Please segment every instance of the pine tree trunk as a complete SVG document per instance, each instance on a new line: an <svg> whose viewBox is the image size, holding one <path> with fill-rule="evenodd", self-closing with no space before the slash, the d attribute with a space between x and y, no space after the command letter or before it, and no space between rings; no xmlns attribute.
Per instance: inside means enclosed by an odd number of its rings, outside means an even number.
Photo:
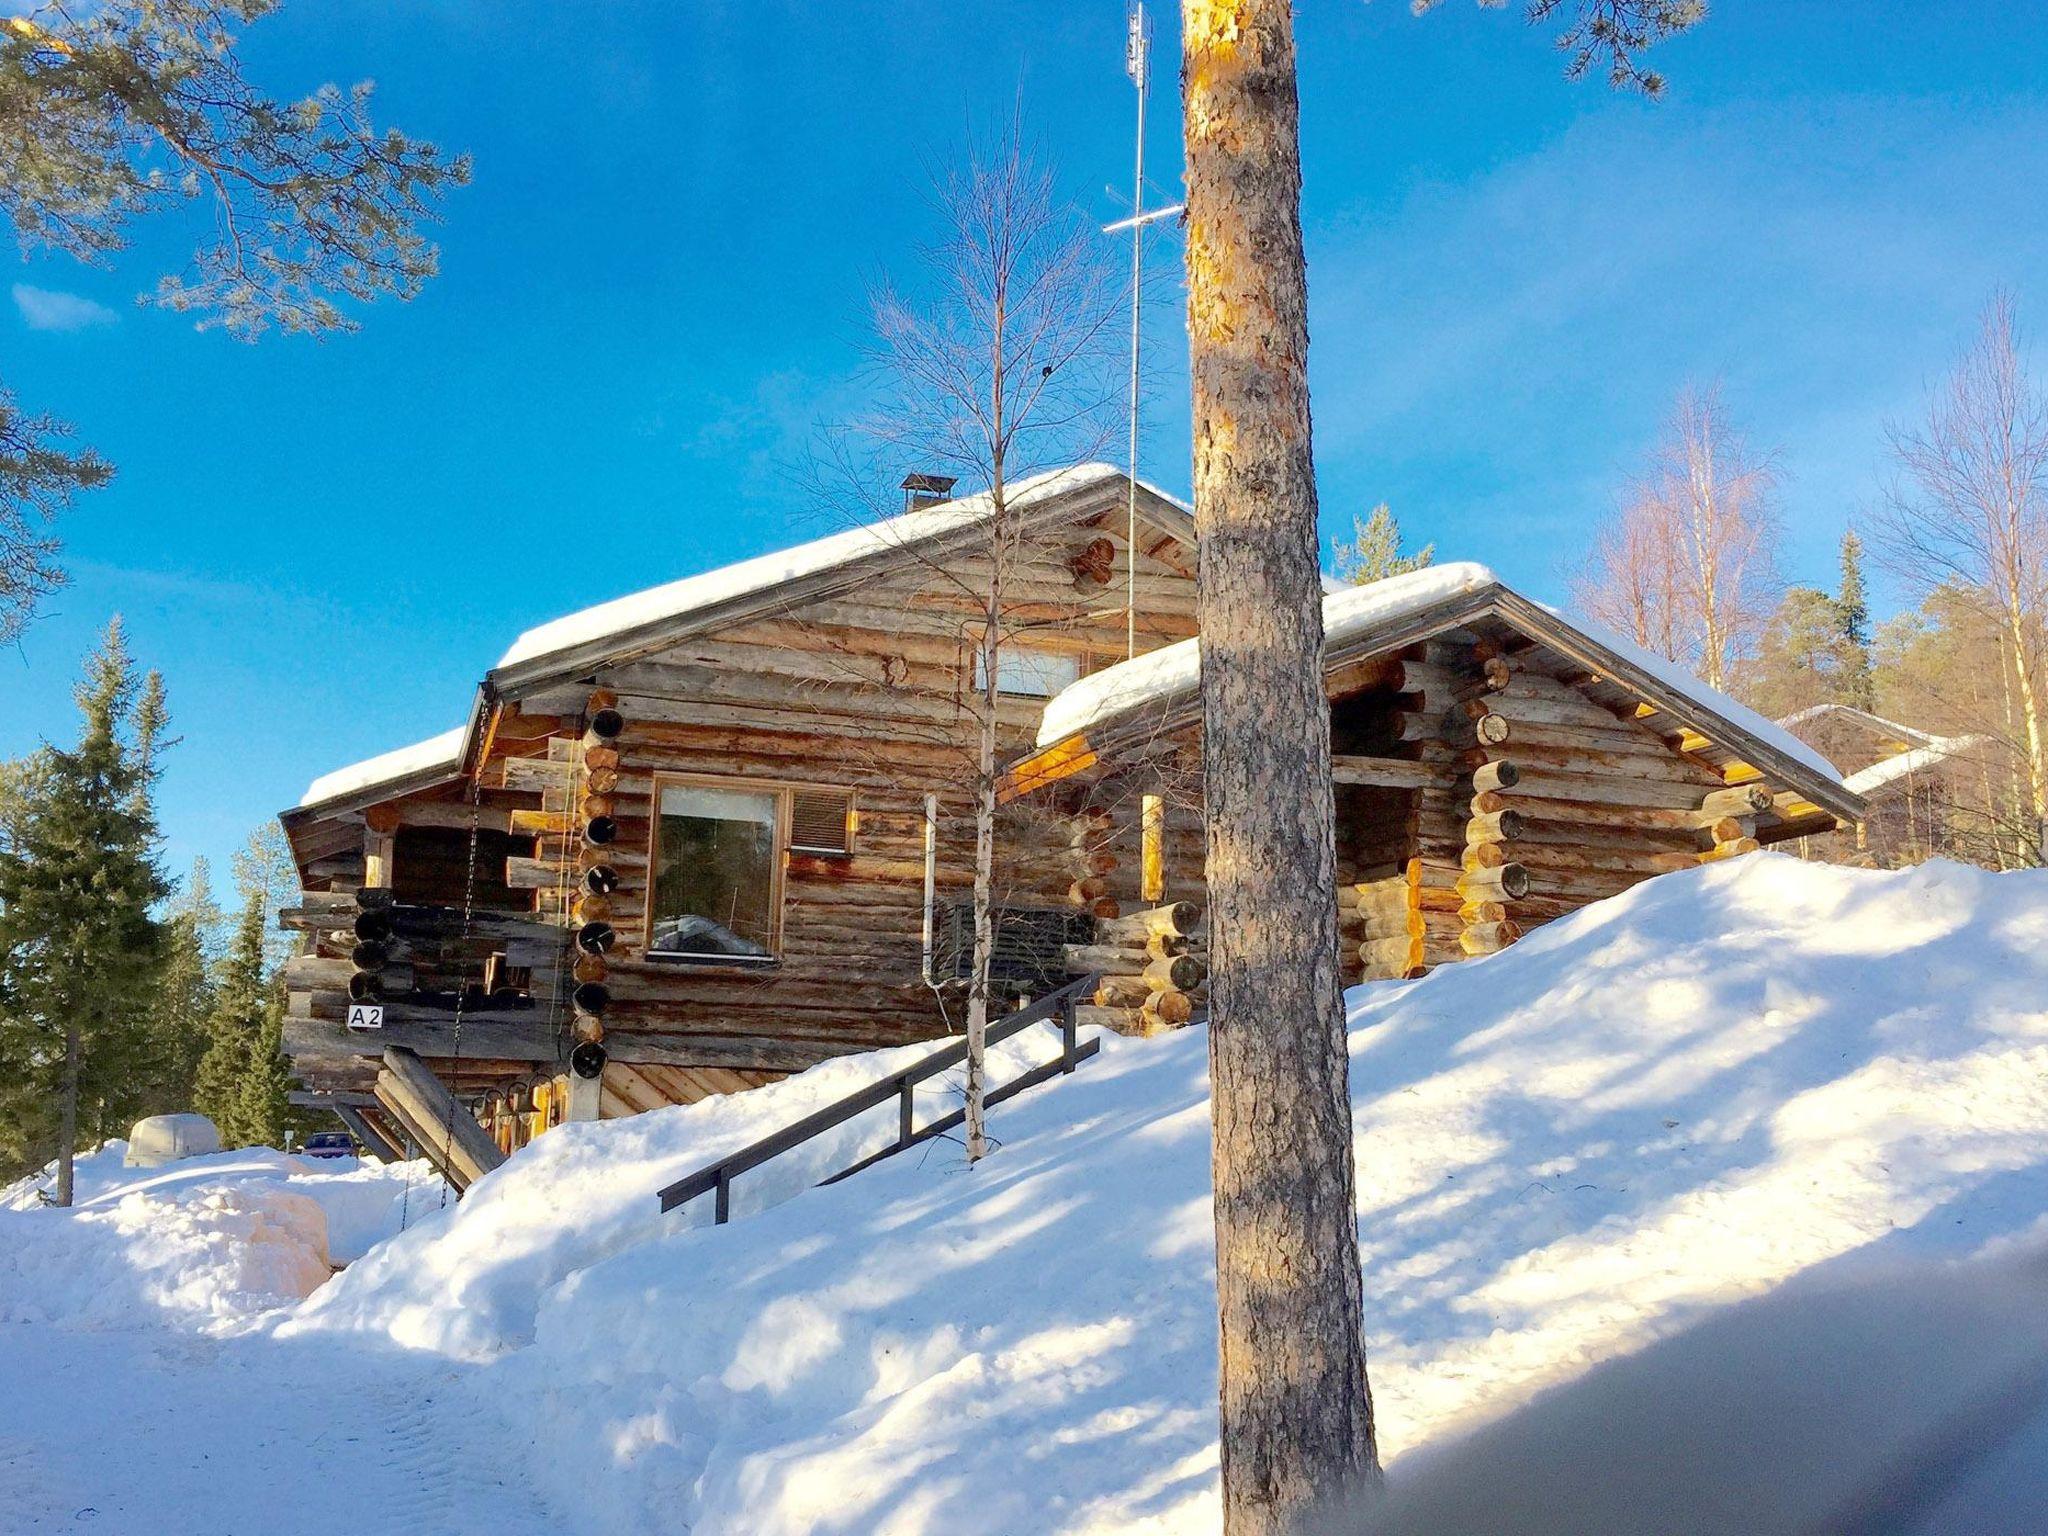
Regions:
<svg viewBox="0 0 2048 1536"><path fill-rule="evenodd" d="M1378 1474L1363 1345L1347 1057L1338 971L1328 712L1322 689L1319 552L1306 368L1307 330L1294 55L1289 0L1183 0L1189 295L1203 676L1207 876L1211 913L1211 1029L1223 1501L1227 1536L1262 1536L1291 1530L1311 1508Z"/></svg>
<svg viewBox="0 0 2048 1536"><path fill-rule="evenodd" d="M56 1204L67 1208L73 1204L74 1191L81 1042L77 1026L67 1026L65 1037L65 1062L61 1091Z"/></svg>

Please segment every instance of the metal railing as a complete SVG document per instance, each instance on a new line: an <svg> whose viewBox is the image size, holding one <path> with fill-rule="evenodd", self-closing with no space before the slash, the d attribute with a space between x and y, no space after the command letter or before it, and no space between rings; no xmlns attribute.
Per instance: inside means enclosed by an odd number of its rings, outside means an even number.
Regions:
<svg viewBox="0 0 2048 1536"><path fill-rule="evenodd" d="M707 1193L715 1194L714 1223L722 1224L729 1220L732 1179L858 1116L896 1099L899 1108L895 1141L819 1182L822 1188L965 1124L964 1106L920 1126L915 1121L914 1090L918 1085L965 1062L968 1044L959 1039L904 1068L658 1191L663 1213L674 1210ZM991 1107L1037 1085L1070 1072L1099 1050L1099 1040L1077 1042L1076 1002L1093 992L1099 979L1091 975L1070 983L988 1026L986 1044L998 1045L1040 1022L1057 1021L1063 1043L1060 1055L985 1093L984 1104Z"/></svg>

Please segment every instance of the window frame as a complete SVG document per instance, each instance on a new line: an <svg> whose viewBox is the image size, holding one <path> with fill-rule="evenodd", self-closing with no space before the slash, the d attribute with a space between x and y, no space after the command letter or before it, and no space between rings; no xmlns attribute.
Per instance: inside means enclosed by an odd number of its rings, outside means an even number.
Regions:
<svg viewBox="0 0 2048 1536"><path fill-rule="evenodd" d="M1088 675L1090 657L1083 650L1071 647L1039 644L1012 636L1005 636L997 648L996 669L997 697L1045 702ZM1046 692L1015 691L1003 686L1002 674L1005 661L1014 654L1026 654L1036 657L1054 658L1073 664L1073 678ZM977 643L970 652L967 671L969 687L978 695L982 692L982 651Z"/></svg>
<svg viewBox="0 0 2048 1536"><path fill-rule="evenodd" d="M793 798L798 792L843 794L846 798L848 823L847 852L842 855L802 852L800 857L855 857L859 822L856 793L850 786L687 771L657 771L652 775L643 920L641 926L641 956L651 964L698 970L731 969L753 974L779 967L784 962L786 890L789 861L800 853L791 847ZM775 815L771 863L769 955L756 957L733 955L695 955L653 950L653 928L659 917L654 903L659 871L662 792L669 786L769 795L774 799Z"/></svg>

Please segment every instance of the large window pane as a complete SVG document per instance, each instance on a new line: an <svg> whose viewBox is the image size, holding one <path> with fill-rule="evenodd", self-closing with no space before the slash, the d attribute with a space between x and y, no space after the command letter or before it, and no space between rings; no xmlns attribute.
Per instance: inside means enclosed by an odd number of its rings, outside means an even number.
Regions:
<svg viewBox="0 0 2048 1536"><path fill-rule="evenodd" d="M778 798L774 793L687 785L663 785L659 797L651 954L758 959L771 958L774 935L774 886Z"/></svg>

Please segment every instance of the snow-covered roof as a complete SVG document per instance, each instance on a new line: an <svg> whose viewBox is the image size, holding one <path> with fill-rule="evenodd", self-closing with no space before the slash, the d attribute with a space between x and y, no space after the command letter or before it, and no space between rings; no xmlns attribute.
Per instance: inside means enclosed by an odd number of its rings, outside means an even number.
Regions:
<svg viewBox="0 0 2048 1536"><path fill-rule="evenodd" d="M1189 639L1119 664L1077 681L1049 702L1042 716L1036 744L1047 748L1142 706L1192 695L1200 684L1200 640ZM1515 595L1488 566L1472 562L1451 562L1333 592L1322 600L1326 642L1332 650L1364 640L1462 595ZM1541 607L1557 624L1597 644L1651 677L1659 684L1832 783L1841 784L1841 775L1827 759L1794 735L1705 684L1680 667L1592 624L1566 619L1555 610L1520 599L1525 606Z"/></svg>
<svg viewBox="0 0 2048 1536"><path fill-rule="evenodd" d="M542 624L521 634L499 660L496 671L507 669L651 625L678 620L696 612L843 566L873 554L908 547L974 523L989 513L991 497L985 491L847 530L614 599ZM1008 488L1012 505L1021 508L1119 476L1122 472L1104 463L1086 463L1021 479Z"/></svg>
<svg viewBox="0 0 2048 1536"><path fill-rule="evenodd" d="M1200 640L1189 638L1084 677L1055 696L1043 711L1036 741L1042 747L1081 734L1101 722L1149 702L1193 693L1200 684ZM1340 586L1326 592L1323 602L1326 642L1331 645L1458 593L1478 590L1498 580L1486 566L1454 561L1363 585Z"/></svg>
<svg viewBox="0 0 2048 1536"><path fill-rule="evenodd" d="M1844 782L1856 794L1867 796L1898 781L1939 768L1955 757L1983 745L1987 738L1976 734L1957 737L1928 737L1926 745L1887 757L1849 776ZM1926 733L1912 732L1915 737Z"/></svg>
<svg viewBox="0 0 2048 1536"><path fill-rule="evenodd" d="M354 796L394 783L440 772L453 776L462 765L468 728L464 725L415 744L396 749L325 774L311 782L297 805L301 810Z"/></svg>
<svg viewBox="0 0 2048 1536"><path fill-rule="evenodd" d="M1780 719L1777 723L1787 728L1794 728L1826 718L1843 719L1888 736L1929 745L1939 744L1947 738L1879 716L1869 711L1845 704L1831 702L1809 706Z"/></svg>

